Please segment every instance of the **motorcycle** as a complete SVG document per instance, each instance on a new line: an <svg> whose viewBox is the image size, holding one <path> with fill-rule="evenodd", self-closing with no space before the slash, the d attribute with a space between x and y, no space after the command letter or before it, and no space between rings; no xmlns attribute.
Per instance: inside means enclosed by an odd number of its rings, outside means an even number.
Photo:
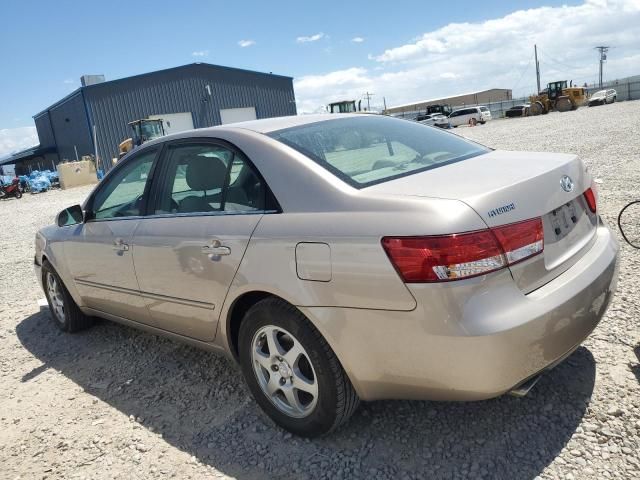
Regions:
<svg viewBox="0 0 640 480"><path fill-rule="evenodd" d="M10 184L0 184L0 199L5 199L10 197L14 197L18 199L22 197L22 189L20 185L20 181L18 177L15 177Z"/></svg>

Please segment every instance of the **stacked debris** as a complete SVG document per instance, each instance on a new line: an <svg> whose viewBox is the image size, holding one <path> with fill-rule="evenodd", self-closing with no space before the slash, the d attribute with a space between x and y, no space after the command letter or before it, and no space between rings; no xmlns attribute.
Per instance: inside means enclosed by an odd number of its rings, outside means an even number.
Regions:
<svg viewBox="0 0 640 480"><path fill-rule="evenodd" d="M57 171L46 170L42 171L34 170L29 174L28 179L29 190L33 193L40 193L49 190L50 188L59 186L59 176Z"/></svg>

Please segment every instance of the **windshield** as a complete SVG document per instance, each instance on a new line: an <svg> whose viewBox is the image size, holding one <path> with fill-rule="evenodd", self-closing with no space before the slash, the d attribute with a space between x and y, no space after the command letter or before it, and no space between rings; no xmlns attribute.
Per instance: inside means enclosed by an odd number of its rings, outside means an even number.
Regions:
<svg viewBox="0 0 640 480"><path fill-rule="evenodd" d="M162 136L162 129L161 124L158 120L158 122L141 122L141 135L144 141L148 141Z"/></svg>
<svg viewBox="0 0 640 480"><path fill-rule="evenodd" d="M332 173L354 187L361 188L431 169L486 153L489 149L455 135L414 122L383 116L371 116L367 115L319 122L272 132L268 135L297 150L313 160Z"/></svg>
<svg viewBox="0 0 640 480"><path fill-rule="evenodd" d="M356 112L355 101L348 101L344 102L339 102L330 104L330 113L351 113Z"/></svg>
<svg viewBox="0 0 640 480"><path fill-rule="evenodd" d="M602 90L595 93L594 93L592 97L602 97L606 96L606 91L604 90Z"/></svg>

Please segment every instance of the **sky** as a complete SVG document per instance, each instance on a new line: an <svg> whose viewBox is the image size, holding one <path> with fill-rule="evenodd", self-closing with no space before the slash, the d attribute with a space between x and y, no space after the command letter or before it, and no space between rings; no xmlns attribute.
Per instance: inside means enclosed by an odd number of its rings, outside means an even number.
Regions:
<svg viewBox="0 0 640 480"><path fill-rule="evenodd" d="M511 88L516 96L532 93L535 89L534 44L538 44L542 83L558 80L594 83L598 75L598 56L595 45L612 45L605 68L605 80L640 74L640 0L520 0L516 2L495 0L442 2L419 0L374 1L370 0L264 1L181 0L84 2L65 0L2 0L0 10L3 26L0 32L0 156L38 144L32 116L79 87L82 74L104 74L108 80L195 62L204 62L293 76L298 113L321 112L329 101L340 99L359 99L370 91L372 107L388 106L488 88Z"/></svg>

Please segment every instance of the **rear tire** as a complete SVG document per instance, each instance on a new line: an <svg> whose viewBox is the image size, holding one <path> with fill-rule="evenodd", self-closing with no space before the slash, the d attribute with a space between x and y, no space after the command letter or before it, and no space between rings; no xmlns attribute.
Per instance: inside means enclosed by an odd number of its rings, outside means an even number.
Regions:
<svg viewBox="0 0 640 480"><path fill-rule="evenodd" d="M45 295L55 324L63 331L69 333L74 333L88 328L94 324L93 318L84 314L77 305L50 263L45 260L42 266L42 276Z"/></svg>
<svg viewBox="0 0 640 480"><path fill-rule="evenodd" d="M358 407L359 399L351 383L331 348L319 332L297 308L277 298L267 298L255 304L246 314L240 327L238 343L240 362L245 379L256 401L267 415L278 425L294 434L306 437L315 437L335 430L347 421Z"/></svg>

